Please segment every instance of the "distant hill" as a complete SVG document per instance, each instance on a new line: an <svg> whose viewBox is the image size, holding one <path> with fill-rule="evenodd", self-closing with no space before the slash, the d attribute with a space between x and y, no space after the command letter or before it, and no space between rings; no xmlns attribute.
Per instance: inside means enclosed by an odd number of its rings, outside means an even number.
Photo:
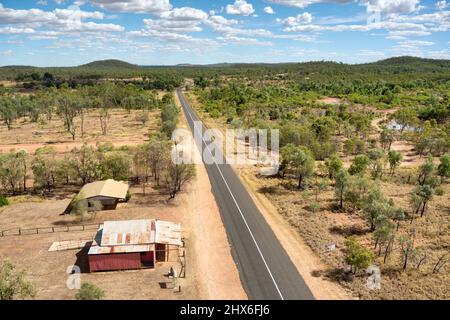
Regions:
<svg viewBox="0 0 450 320"><path fill-rule="evenodd" d="M450 60L438 59L428 59L410 56L402 56L398 57L394 57L382 60L372 63L371 62L372 65L395 66L409 65L428 64L443 64L441 63L449 64Z"/></svg>
<svg viewBox="0 0 450 320"><path fill-rule="evenodd" d="M96 61L86 64L79 66L81 68L91 68L100 69L105 68L126 69L136 69L140 67L137 65L131 64L127 62L119 60L111 59L109 60L104 60Z"/></svg>

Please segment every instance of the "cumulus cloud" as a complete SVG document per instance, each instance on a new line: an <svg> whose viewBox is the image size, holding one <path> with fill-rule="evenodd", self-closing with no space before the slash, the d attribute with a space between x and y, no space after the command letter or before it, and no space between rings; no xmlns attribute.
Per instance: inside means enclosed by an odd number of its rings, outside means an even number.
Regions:
<svg viewBox="0 0 450 320"><path fill-rule="evenodd" d="M441 0L443 1L438 1L436 4L436 8L439 10L443 10L450 6L447 2L446 0Z"/></svg>
<svg viewBox="0 0 450 320"><path fill-rule="evenodd" d="M26 28L18 27L20 28L12 27L3 27L5 28L0 28L0 34L30 34L35 32L35 30L31 28Z"/></svg>
<svg viewBox="0 0 450 320"><path fill-rule="evenodd" d="M228 36L226 37L218 37L217 40L221 41L225 44L229 45L250 46L271 46L275 45L272 42L268 41L263 41L257 40L259 39L244 37Z"/></svg>
<svg viewBox="0 0 450 320"><path fill-rule="evenodd" d="M281 5L292 7L300 8L302 9L308 6L313 4L329 2L340 3L347 3L353 0L269 0L268 2L276 4Z"/></svg>
<svg viewBox="0 0 450 320"><path fill-rule="evenodd" d="M264 8L264 12L268 14L275 14L275 13L272 7L268 6Z"/></svg>
<svg viewBox="0 0 450 320"><path fill-rule="evenodd" d="M106 10L117 12L145 13L159 13L171 10L172 6L169 0L112 0L89 0L92 4Z"/></svg>
<svg viewBox="0 0 450 320"><path fill-rule="evenodd" d="M411 13L419 9L418 5L421 0L361 0L361 4L367 7L367 12L377 12L385 14L394 14Z"/></svg>
<svg viewBox="0 0 450 320"><path fill-rule="evenodd" d="M13 51L11 50L8 50L0 52L0 56L7 57L9 57L13 55Z"/></svg>
<svg viewBox="0 0 450 320"><path fill-rule="evenodd" d="M248 16L254 13L255 11L252 5L253 4L248 3L244 0L237 0L233 3L235 4L230 4L226 6L226 10L227 14L234 15Z"/></svg>
<svg viewBox="0 0 450 320"><path fill-rule="evenodd" d="M90 21L88 22L82 21L88 19L102 20L105 15L101 12L96 11L90 12L80 10L77 6L72 6L67 9L56 9L52 11L44 11L39 9L17 10L3 7L0 3L0 24L9 25L20 25L21 29L32 28L41 28L39 27L54 28L63 31L71 32L75 31L80 32L84 31L89 32L100 32L121 31L125 30L122 26L113 24L103 24L97 23Z"/></svg>
<svg viewBox="0 0 450 320"><path fill-rule="evenodd" d="M312 22L312 16L310 13L306 12L299 14L295 17L289 17L285 19L279 20L277 21L281 22L281 24L288 27L292 27L305 24L308 24Z"/></svg>
<svg viewBox="0 0 450 320"><path fill-rule="evenodd" d="M207 13L201 10L189 7L184 7L180 8L176 8L170 11L167 11L160 14L160 18L171 20L182 21L199 21L207 19L208 15Z"/></svg>

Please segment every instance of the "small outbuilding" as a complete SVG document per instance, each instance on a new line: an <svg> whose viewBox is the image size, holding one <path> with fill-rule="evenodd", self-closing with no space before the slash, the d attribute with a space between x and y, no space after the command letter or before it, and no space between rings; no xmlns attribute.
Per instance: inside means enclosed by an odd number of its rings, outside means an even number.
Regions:
<svg viewBox="0 0 450 320"><path fill-rule="evenodd" d="M98 202L101 206L101 210L114 210L117 208L117 204L122 201L126 201L129 188L128 182L116 181L112 179L102 181L98 181L84 185L76 197L74 198L65 211L66 214L71 213L73 206L77 203L81 201L85 203L87 210L91 210Z"/></svg>
<svg viewBox="0 0 450 320"><path fill-rule="evenodd" d="M157 261L165 261L170 248L176 247L177 248L182 245L180 224L153 219L147 220L107 221L100 227L92 243L88 253L88 257L90 272L102 271L125 270L148 268L154 268Z"/></svg>

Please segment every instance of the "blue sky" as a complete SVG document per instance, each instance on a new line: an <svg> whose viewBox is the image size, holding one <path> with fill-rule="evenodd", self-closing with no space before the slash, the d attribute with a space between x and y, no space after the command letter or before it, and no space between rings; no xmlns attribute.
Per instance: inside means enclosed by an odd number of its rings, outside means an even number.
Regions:
<svg viewBox="0 0 450 320"><path fill-rule="evenodd" d="M394 56L406 55L450 59L450 1L440 0L226 0L215 1L183 0L30 0L22 1L0 0L0 65L71 66L101 59L120 59L141 65L205 64L227 62L298 62L316 60L331 60L352 63L370 62Z"/></svg>

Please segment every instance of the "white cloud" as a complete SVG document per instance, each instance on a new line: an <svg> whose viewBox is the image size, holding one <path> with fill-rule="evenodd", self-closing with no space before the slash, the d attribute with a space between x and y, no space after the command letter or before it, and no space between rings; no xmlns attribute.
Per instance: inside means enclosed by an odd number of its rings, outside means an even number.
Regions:
<svg viewBox="0 0 450 320"><path fill-rule="evenodd" d="M377 12L385 14L392 14L411 13L419 9L418 5L421 0L360 0L362 5L366 6L368 12Z"/></svg>
<svg viewBox="0 0 450 320"><path fill-rule="evenodd" d="M111 32L121 31L125 30L122 26L114 24L101 24L90 21L85 23L83 20L88 19L102 20L104 16L103 12L93 11L82 11L76 6L71 6L67 9L56 9L52 11L44 11L39 9L17 10L3 7L0 3L0 24L13 25L19 25L21 29L42 28L56 29L60 31L73 32Z"/></svg>
<svg viewBox="0 0 450 320"><path fill-rule="evenodd" d="M172 6L169 0L90 0L91 4L98 6L103 9L111 11L120 12L148 13L159 13L171 10Z"/></svg>
<svg viewBox="0 0 450 320"><path fill-rule="evenodd" d="M259 39L244 37L228 36L226 37L218 37L217 40L219 40L228 45L233 45L254 46L271 46L275 45L272 42L268 41L263 41L257 40Z"/></svg>
<svg viewBox="0 0 450 320"><path fill-rule="evenodd" d="M255 11L252 5L253 4L248 3L244 0L237 0L233 3L235 4L230 4L226 6L226 10L227 14L233 15L237 15L248 16L254 13Z"/></svg>
<svg viewBox="0 0 450 320"><path fill-rule="evenodd" d="M46 6L48 5L48 2L45 0L40 0L36 2L37 5Z"/></svg>
<svg viewBox="0 0 450 320"><path fill-rule="evenodd" d="M0 52L0 56L7 57L9 57L13 55L13 51L11 50L8 50Z"/></svg>
<svg viewBox="0 0 450 320"><path fill-rule="evenodd" d="M145 29L150 30L171 33L181 33L198 32L203 30L200 25L208 19L208 14L201 10L193 8L187 7L183 7L181 8L176 8L172 10L164 12L160 14L158 19L144 19Z"/></svg>
<svg viewBox="0 0 450 320"><path fill-rule="evenodd" d="M264 12L268 14L275 14L275 13L272 7L268 6L264 8Z"/></svg>
<svg viewBox="0 0 450 320"><path fill-rule="evenodd" d="M415 47L424 46L430 46L434 45L434 42L427 41L413 40L407 40L399 42L400 45L407 46L417 46Z"/></svg>
<svg viewBox="0 0 450 320"><path fill-rule="evenodd" d="M208 15L208 14L201 10L189 7L183 7L181 8L176 8L170 11L167 11L160 14L160 18L179 21L199 21L207 19Z"/></svg>
<svg viewBox="0 0 450 320"><path fill-rule="evenodd" d="M347 3L353 0L269 0L270 3L292 7L300 8L302 9L308 6L313 4L329 2L338 3Z"/></svg>
<svg viewBox="0 0 450 320"><path fill-rule="evenodd" d="M310 13L306 12L299 14L295 17L289 17L285 19L280 20L278 21L282 23L281 24L288 27L292 27L300 25L308 24L312 22L312 16Z"/></svg>
<svg viewBox="0 0 450 320"><path fill-rule="evenodd" d="M389 31L389 36L386 38L391 39L398 39L407 37L412 36L426 36L431 35L431 32L427 31L420 31L408 30L405 30L401 31Z"/></svg>
<svg viewBox="0 0 450 320"><path fill-rule="evenodd" d="M151 29L154 31L163 31L179 33L194 32L198 32L203 30L199 25L199 21L184 21L157 19L156 20L150 19L144 19L144 22L146 29Z"/></svg>
<svg viewBox="0 0 450 320"><path fill-rule="evenodd" d="M446 0L441 0L443 1L438 1L436 4L436 8L439 10L443 10L450 6L450 4L448 4Z"/></svg>
<svg viewBox="0 0 450 320"><path fill-rule="evenodd" d="M18 27L20 28L12 27L6 27L4 28L0 28L0 34L30 34L35 32L35 30L31 28L26 28Z"/></svg>

